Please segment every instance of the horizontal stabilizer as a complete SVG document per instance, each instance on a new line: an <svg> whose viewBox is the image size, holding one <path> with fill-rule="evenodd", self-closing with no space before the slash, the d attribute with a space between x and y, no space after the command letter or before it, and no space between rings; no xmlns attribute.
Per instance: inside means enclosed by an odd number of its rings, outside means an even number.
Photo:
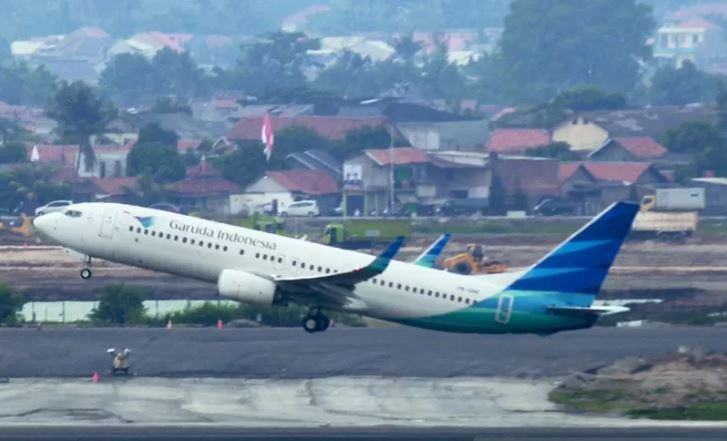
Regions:
<svg viewBox="0 0 727 441"><path fill-rule="evenodd" d="M556 315L575 317L592 317L596 318L601 316L625 312L630 310L629 308L621 306L611 306L589 307L561 306L549 306L548 311Z"/></svg>

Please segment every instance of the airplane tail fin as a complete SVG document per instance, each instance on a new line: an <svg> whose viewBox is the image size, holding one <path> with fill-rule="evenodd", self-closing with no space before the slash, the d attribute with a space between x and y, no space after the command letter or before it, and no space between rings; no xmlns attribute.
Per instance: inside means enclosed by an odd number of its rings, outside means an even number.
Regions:
<svg viewBox="0 0 727 441"><path fill-rule="evenodd" d="M519 291L556 293L573 298L574 303L579 303L583 306L590 306L599 290L627 235L639 208L637 204L617 201L531 267L519 278L511 283L507 289L509 291Z"/></svg>

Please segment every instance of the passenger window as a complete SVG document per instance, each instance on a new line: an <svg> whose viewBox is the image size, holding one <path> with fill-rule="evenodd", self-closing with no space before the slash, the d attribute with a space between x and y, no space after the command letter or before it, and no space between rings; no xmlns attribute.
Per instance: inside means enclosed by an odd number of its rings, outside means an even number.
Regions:
<svg viewBox="0 0 727 441"><path fill-rule="evenodd" d="M204 246L204 242L202 241L200 241L199 244L200 247L203 247Z"/></svg>
<svg viewBox="0 0 727 441"><path fill-rule="evenodd" d="M263 260L267 260L267 256L268 257L266 254L263 254L262 257Z"/></svg>
<svg viewBox="0 0 727 441"><path fill-rule="evenodd" d="M144 229L144 234L147 235L149 234L149 231L146 229Z"/></svg>
<svg viewBox="0 0 727 441"><path fill-rule="evenodd" d="M256 253L255 258L260 258L260 253Z"/></svg>
<svg viewBox="0 0 727 441"><path fill-rule="evenodd" d="M212 247L212 243L210 242L209 241L208 245L207 245L210 250Z"/></svg>
<svg viewBox="0 0 727 441"><path fill-rule="evenodd" d="M151 236L154 237L156 237L156 231L152 230L151 232Z"/></svg>
<svg viewBox="0 0 727 441"><path fill-rule="evenodd" d="M455 296L454 295L450 295L450 300L453 301L455 300Z"/></svg>
<svg viewBox="0 0 727 441"><path fill-rule="evenodd" d="M432 290L429 290L427 294L428 296L432 296Z"/></svg>
<svg viewBox="0 0 727 441"><path fill-rule="evenodd" d="M180 236L175 235L174 237L174 241L178 241L179 237Z"/></svg>
<svg viewBox="0 0 727 441"><path fill-rule="evenodd" d="M405 286L405 291L409 291L409 286L407 286L409 285Z"/></svg>
<svg viewBox="0 0 727 441"><path fill-rule="evenodd" d="M190 239L190 244L193 245L195 244L195 239Z"/></svg>
<svg viewBox="0 0 727 441"><path fill-rule="evenodd" d="M292 261L292 266L296 267L295 266L297 265L297 262L296 261Z"/></svg>
<svg viewBox="0 0 727 441"><path fill-rule="evenodd" d="M317 268L318 272L322 272L322 267L321 266L317 266L319 267Z"/></svg>
<svg viewBox="0 0 727 441"><path fill-rule="evenodd" d="M385 281L384 280L380 280L382 281L380 282L381 286L385 286Z"/></svg>
<svg viewBox="0 0 727 441"><path fill-rule="evenodd" d="M224 252L228 251L228 247L226 246L224 246L223 249Z"/></svg>
<svg viewBox="0 0 727 441"><path fill-rule="evenodd" d="M397 284L397 289L401 290L402 286L402 284Z"/></svg>
<svg viewBox="0 0 727 441"><path fill-rule="evenodd" d="M182 238L182 243L186 243L185 244L187 243L187 238L185 237Z"/></svg>
<svg viewBox="0 0 727 441"><path fill-rule="evenodd" d="M462 301L462 297L458 297L458 302L461 303Z"/></svg>
<svg viewBox="0 0 727 441"><path fill-rule="evenodd" d="M240 249L239 251L239 255L244 255L244 251L245 253L244 249Z"/></svg>
<svg viewBox="0 0 727 441"><path fill-rule="evenodd" d="M219 244L215 244L215 249L218 250L219 250L220 247Z"/></svg>
<svg viewBox="0 0 727 441"><path fill-rule="evenodd" d="M171 239L171 234L167 233L166 237L168 241L169 240Z"/></svg>
<svg viewBox="0 0 727 441"><path fill-rule="evenodd" d="M389 287L393 287L393 285L394 287L393 282L389 282Z"/></svg>
<svg viewBox="0 0 727 441"><path fill-rule="evenodd" d="M137 227L136 232L139 233L141 232L141 228L139 227Z"/></svg>
<svg viewBox="0 0 727 441"><path fill-rule="evenodd" d="M130 232L133 232L134 228L133 226L130 226L129 229Z"/></svg>

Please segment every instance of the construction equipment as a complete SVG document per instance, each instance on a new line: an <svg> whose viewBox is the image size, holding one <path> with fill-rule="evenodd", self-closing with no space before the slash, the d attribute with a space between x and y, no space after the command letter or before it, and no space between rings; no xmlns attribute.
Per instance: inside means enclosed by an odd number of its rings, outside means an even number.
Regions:
<svg viewBox="0 0 727 441"><path fill-rule="evenodd" d="M502 273L507 270L507 265L502 262L486 259L482 246L478 244L468 244L465 252L443 260L443 266L447 271L465 275L476 274L489 274Z"/></svg>
<svg viewBox="0 0 727 441"><path fill-rule="evenodd" d="M32 233L32 220L24 214L17 216L4 215L0 212L0 232L8 232L26 237L29 237Z"/></svg>
<svg viewBox="0 0 727 441"><path fill-rule="evenodd" d="M118 350L118 351L114 348L110 348L106 350L112 357L112 362L111 375L122 375L129 376L129 355L131 350L127 348L123 350Z"/></svg>
<svg viewBox="0 0 727 441"><path fill-rule="evenodd" d="M322 242L327 245L349 249L372 248L378 245L390 243L398 237L402 236L406 238L410 237L412 229L411 221L407 219L400 220L396 219L387 219L383 220L373 219L348 219L347 221L328 224L323 231L323 235Z"/></svg>

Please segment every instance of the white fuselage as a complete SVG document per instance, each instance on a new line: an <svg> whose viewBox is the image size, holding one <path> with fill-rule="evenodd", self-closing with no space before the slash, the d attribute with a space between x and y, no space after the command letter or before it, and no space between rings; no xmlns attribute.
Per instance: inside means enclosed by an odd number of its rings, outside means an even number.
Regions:
<svg viewBox="0 0 727 441"><path fill-rule="evenodd" d="M106 203L82 203L69 207L70 212L80 214L54 213L37 218L36 227L45 235L71 249L88 256L215 283L223 270L234 269L269 278L314 276L352 271L370 264L374 256L174 213L127 205ZM354 290L356 300L342 309L384 319L402 319L435 316L463 309L498 293L504 288L499 278L468 277L393 260L382 275L357 284Z"/></svg>

